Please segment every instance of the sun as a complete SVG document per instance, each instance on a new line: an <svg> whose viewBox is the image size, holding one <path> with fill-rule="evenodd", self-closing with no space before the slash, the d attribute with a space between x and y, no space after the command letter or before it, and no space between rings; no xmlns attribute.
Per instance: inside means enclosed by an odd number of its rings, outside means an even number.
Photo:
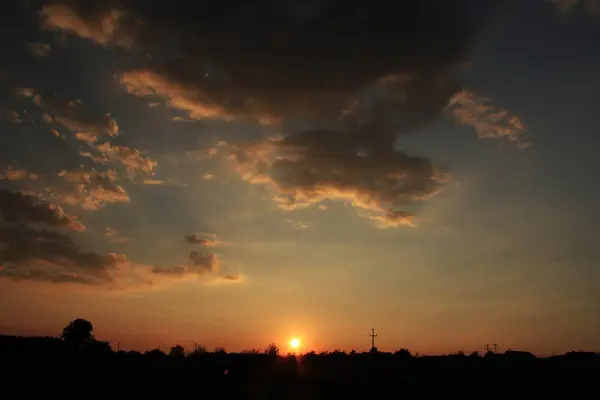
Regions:
<svg viewBox="0 0 600 400"><path fill-rule="evenodd" d="M289 343L290 347L294 349L298 349L300 346L300 340L297 338L292 338Z"/></svg>

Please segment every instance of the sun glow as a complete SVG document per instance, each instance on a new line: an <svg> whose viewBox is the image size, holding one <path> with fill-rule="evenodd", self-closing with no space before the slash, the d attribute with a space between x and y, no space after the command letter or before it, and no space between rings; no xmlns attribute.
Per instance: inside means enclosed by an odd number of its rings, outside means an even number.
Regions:
<svg viewBox="0 0 600 400"><path fill-rule="evenodd" d="M290 347L293 349L298 349L300 346L300 340L297 338L292 338L289 343Z"/></svg>

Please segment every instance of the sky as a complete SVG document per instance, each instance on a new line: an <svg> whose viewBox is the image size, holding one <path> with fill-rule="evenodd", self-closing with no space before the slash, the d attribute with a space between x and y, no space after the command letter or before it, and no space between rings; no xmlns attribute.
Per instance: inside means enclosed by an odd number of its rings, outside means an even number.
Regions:
<svg viewBox="0 0 600 400"><path fill-rule="evenodd" d="M112 0L19 1L6 4L0 38L4 54L0 69L0 333L24 335L58 335L68 322L81 316L93 322L96 337L120 348L143 350L174 345L216 347L236 351L279 343L284 352L291 337L300 338L302 350L369 350L371 327L378 333L376 347L389 352L403 347L424 354L482 350L485 343L542 354L575 350L600 350L599 178L597 111L600 106L600 4L596 1L436 1L323 1L203 2Z"/></svg>

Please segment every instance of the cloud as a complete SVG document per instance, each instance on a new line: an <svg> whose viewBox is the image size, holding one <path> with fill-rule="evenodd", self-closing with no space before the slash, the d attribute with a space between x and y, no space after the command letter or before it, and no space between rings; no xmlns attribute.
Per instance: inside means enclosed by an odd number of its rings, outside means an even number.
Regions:
<svg viewBox="0 0 600 400"><path fill-rule="evenodd" d="M522 139L527 130L524 124L518 116L510 115L507 111L490 104L489 100L468 91L462 91L453 96L449 104L449 108L456 119L459 123L472 126L476 131L479 138L506 138L511 141L516 142L523 146L528 144Z"/></svg>
<svg viewBox="0 0 600 400"><path fill-rule="evenodd" d="M277 206L287 210L314 205L326 200L346 201L360 209L360 214L382 227L414 225L414 214L419 203L438 194L450 176L445 168L426 158L411 155L398 148L397 136L417 133L452 104L455 115L476 128L480 136L515 139L520 133L520 121L500 112L491 115L472 108L461 113L459 105L464 107L464 90L456 77L460 67L468 62L471 46L480 30L494 10L492 2L478 2L477 8L468 0L445 1L431 0L403 2L393 11L379 2L359 2L290 0L285 2L268 1L252 7L241 1L213 2L199 13L182 3L174 13L169 3L91 0L86 8L71 2L70 10L45 10L46 20L51 15L68 15L72 24L53 22L52 27L110 47L125 39L136 51L157 56L139 68L117 74L125 91L148 101L158 101L184 114L187 119L217 119L271 125L281 123L281 135L254 140L233 146L231 159L236 170L247 182L272 188ZM134 29L124 30L122 24L108 23L101 29L100 24L114 14L141 21ZM177 45L176 57L169 57L164 50L164 36ZM292 128L297 116L308 122L308 128Z"/></svg>
<svg viewBox="0 0 600 400"><path fill-rule="evenodd" d="M119 126L116 120L112 119L110 114L104 114L103 118L95 117L91 117L87 119L83 117L76 117L70 108L74 105L61 111L68 111L68 113L62 114L57 114L57 110L54 111L55 116L50 118L55 122L69 129L75 134L88 139L85 140L92 142L103 136L115 136L119 134ZM65 114L72 114L69 118Z"/></svg>
<svg viewBox="0 0 600 400"><path fill-rule="evenodd" d="M42 58L47 56L50 52L52 49L50 45L45 43L41 43L37 42L39 43L30 43L28 47L29 47L29 50L34 56Z"/></svg>
<svg viewBox="0 0 600 400"><path fill-rule="evenodd" d="M127 47L129 43L125 36L116 37L116 35L119 29L123 14L116 10L109 10L105 12L102 8L96 6L95 10L100 12L100 14L86 18L65 4L51 4L44 7L41 11L42 24L44 28L51 30L62 30L76 35L80 37L93 40L99 44L103 45L114 44ZM72 5L78 5L74 2L71 2Z"/></svg>
<svg viewBox="0 0 600 400"><path fill-rule="evenodd" d="M129 262L125 256L121 254L100 255L92 252L82 252L68 236L56 232L45 230L36 230L25 228L12 228L0 227L0 240L4 245L0 252L0 262L3 267L0 271L0 276L20 280L33 280L60 283L78 283L95 285L112 283L120 268L127 266Z"/></svg>
<svg viewBox="0 0 600 400"><path fill-rule="evenodd" d="M186 242L190 244L207 246L208 247L213 247L225 245L227 243L217 240L216 235L212 234L192 234L190 235L186 235L185 238Z"/></svg>
<svg viewBox="0 0 600 400"><path fill-rule="evenodd" d="M365 217L375 222L379 228L385 229L390 228L396 228L400 226L408 226L412 227L416 226L415 220L414 216L408 213L401 211L393 211L383 215L366 215Z"/></svg>
<svg viewBox="0 0 600 400"><path fill-rule="evenodd" d="M18 88L16 92L17 96L21 98L25 98L29 99L35 104L39 106L41 103L41 96L35 92L36 91L32 88Z"/></svg>
<svg viewBox="0 0 600 400"><path fill-rule="evenodd" d="M32 173L20 168L10 168L0 173L0 180L16 181L23 180L27 180L36 181L40 179L40 174Z"/></svg>
<svg viewBox="0 0 600 400"><path fill-rule="evenodd" d="M70 130L75 134L98 138L105 136L118 136L120 128L117 121L112 118L110 113L100 113L90 112L81 107L81 101L77 100L66 100L57 96L43 96L32 88L21 88L17 90L19 96L25 98L30 98L33 102L44 110L43 120L48 123L56 123Z"/></svg>
<svg viewBox="0 0 600 400"><path fill-rule="evenodd" d="M145 179L143 182L144 184L149 185L161 185L166 184L166 181L157 179Z"/></svg>
<svg viewBox="0 0 600 400"><path fill-rule="evenodd" d="M403 208L436 195L448 178L448 173L425 158L411 156L402 151L394 151L391 142L382 141L379 145L373 140L376 135L362 137L353 133L322 130L315 130L293 135L240 146L235 150L232 158L236 169L247 182L269 186L277 195L274 199L280 208L287 210L315 206L326 200L341 200L361 209L371 211L378 221L387 220L389 225L397 223L399 214L406 220L411 214Z"/></svg>
<svg viewBox="0 0 600 400"><path fill-rule="evenodd" d="M61 203L75 206L79 206L88 211L95 211L110 203L129 202L130 198L124 188L115 184L116 176L113 170L103 173L94 170L90 171L69 171L63 170L58 173L58 176L64 179L68 185L52 195Z"/></svg>
<svg viewBox="0 0 600 400"><path fill-rule="evenodd" d="M120 132L119 123L108 113L95 113L83 109L80 101L67 100L54 96L42 96L31 88L21 88L18 92L19 96L31 99L45 111L42 118L48 123L58 124L71 131L75 138L87 146L90 151L81 151L79 155L89 158L98 164L116 166L123 169L125 173L131 180L139 178L144 179L154 175L154 171L157 166L157 162L142 153L139 149L122 145L115 145L108 141L107 138L118 136ZM61 137L59 132L52 130L54 136Z"/></svg>
<svg viewBox="0 0 600 400"><path fill-rule="evenodd" d="M199 279L205 283L229 283L242 282L245 278L241 273L221 272L221 261L217 255L213 253L206 253L197 251L193 251L188 255L188 260L186 264L174 264L170 266L161 266L157 265L152 268L152 273L166 279L183 279L188 278ZM186 243L211 247L223 245L224 243L217 240L215 235L203 234L194 234L185 236Z"/></svg>
<svg viewBox="0 0 600 400"><path fill-rule="evenodd" d="M182 109L192 118L252 118L266 122L279 120L294 114L335 117L357 91L381 77L401 71L409 74L420 73L425 69L448 68L464 60L479 23L467 15L467 0L458 0L450 3L433 0L402 3L400 12L394 12L378 2L351 4L340 1L294 0L286 2L270 1L252 8L242 1L213 3L198 14L196 6L180 4L175 14L170 3L149 4L141 2L95 0L86 2L87 8L75 2L46 6L43 11L44 26L92 40L101 45L109 45L124 40L133 43L134 48L153 54L162 54L163 37L167 36L179 45L178 57L150 68L126 72L119 77L127 90L138 95L164 97L168 106ZM135 31L122 29L118 16L126 16L143 22ZM298 12L300 3L312 13Z"/></svg>
<svg viewBox="0 0 600 400"><path fill-rule="evenodd" d="M124 73L120 78L120 82L128 93L143 97L155 97L164 98L168 107L184 111L190 119L203 119L210 118L228 120L234 120L233 114L227 112L224 108L206 101L201 100L203 94L197 92L192 89L187 89L183 86L175 82L172 82L156 73L149 71L133 71Z"/></svg>
<svg viewBox="0 0 600 400"><path fill-rule="evenodd" d="M203 269L192 268L188 266L176 264L168 267L156 266L152 267L152 274L161 278L163 283L166 280L176 281L188 278L190 279L199 280L205 284L212 285L229 284L240 283L246 280L246 277L242 274L238 272L234 273L215 274Z"/></svg>
<svg viewBox="0 0 600 400"><path fill-rule="evenodd" d="M93 152L80 152L82 156L90 158L96 162L105 165L116 165L123 168L128 176L132 179L140 177L147 183L143 176L152 176L158 163L151 158L142 154L140 150L132 147L117 145L113 145L109 142L105 142L101 144L94 144L94 142L85 141L91 148Z"/></svg>
<svg viewBox="0 0 600 400"><path fill-rule="evenodd" d="M85 227L75 217L67 215L60 206L44 203L39 197L32 195L19 192L12 192L5 190L0 190L0 216L3 221L10 223L17 223L21 222L39 224L43 224L57 228L64 228L76 231L84 231Z"/></svg>
<svg viewBox="0 0 600 400"><path fill-rule="evenodd" d="M186 265L180 264L176 264L169 266L159 266L157 265L152 268L152 274L161 277L162 280L173 281L184 279L190 279L199 280L203 283L210 284L229 284L242 282L247 278L239 272L220 272L220 262L218 258L215 254L202 254L198 252L192 252L189 257L191 262Z"/></svg>
<svg viewBox="0 0 600 400"><path fill-rule="evenodd" d="M188 268L188 273L193 273L201 275L207 273L218 274L220 266L220 262L216 254L208 253L210 254L205 254L195 251L190 253L191 264Z"/></svg>

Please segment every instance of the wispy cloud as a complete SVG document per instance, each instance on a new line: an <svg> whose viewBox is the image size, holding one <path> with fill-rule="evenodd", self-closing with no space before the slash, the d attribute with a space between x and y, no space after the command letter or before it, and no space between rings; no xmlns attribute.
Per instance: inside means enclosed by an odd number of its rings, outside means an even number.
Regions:
<svg viewBox="0 0 600 400"><path fill-rule="evenodd" d="M459 123L472 126L475 130L479 138L504 138L517 143L522 147L526 147L529 143L524 140L524 136L527 131L526 127L519 117L509 114L509 112L491 104L490 100L468 91L462 91L453 96L449 103L449 108L456 119Z"/></svg>
<svg viewBox="0 0 600 400"><path fill-rule="evenodd" d="M132 43L124 34L116 35L121 27L121 20L124 14L116 9L110 9L103 11L101 16L97 18L86 19L73 9L64 4L51 4L44 7L41 11L41 15L43 23L43 27L50 30L59 30L66 31L81 37L92 40L102 45L114 44L127 47Z"/></svg>

